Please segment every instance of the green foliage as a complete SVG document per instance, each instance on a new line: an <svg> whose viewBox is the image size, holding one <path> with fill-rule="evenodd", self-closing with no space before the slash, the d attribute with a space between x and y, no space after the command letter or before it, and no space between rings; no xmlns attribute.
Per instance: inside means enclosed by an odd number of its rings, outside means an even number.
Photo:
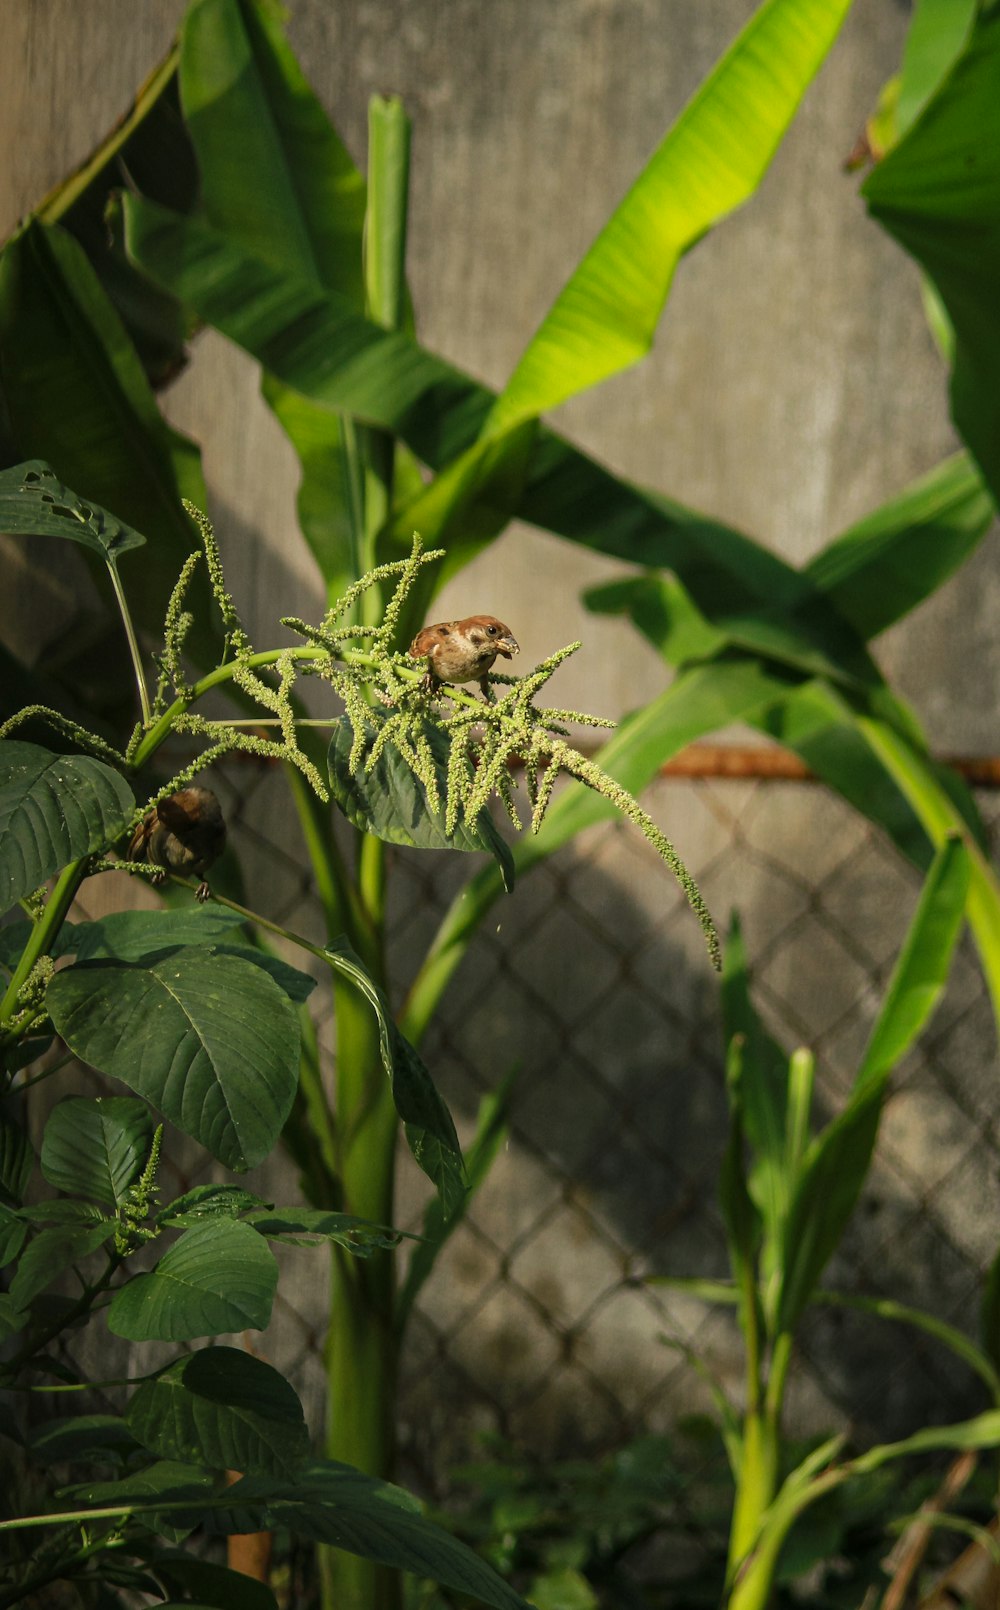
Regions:
<svg viewBox="0 0 1000 1610"><path fill-rule="evenodd" d="M593 821L621 810L678 876L716 954L712 924L686 871L634 797L676 747L739 719L791 746L931 876L875 1039L844 1114L809 1139L810 1058L785 1059L756 1025L736 944L726 976L732 1128L723 1179L726 1216L750 1365L730 1572L745 1606L773 1582L795 1518L900 1450L831 1467L832 1448L815 1450L784 1478L777 1425L791 1333L861 1188L889 1069L933 1007L964 910L1000 1010L1000 899L969 794L930 759L917 719L885 684L867 642L935 590L980 541L993 511L996 330L991 253L999 207L982 130L992 129L996 7L922 0L886 126L902 136L864 190L872 211L924 265L954 326L953 414L970 450L908 488L797 571L745 535L612 474L539 424L540 413L639 358L652 340L679 256L754 191L845 15L845 0L765 0L664 139L559 296L498 399L415 342L403 275L409 128L399 105L374 105L367 186L293 58L270 0L192 0L175 49L101 148L8 243L0 263L0 373L5 421L24 464L0 475L2 528L73 539L112 582L136 681L140 719L128 736L109 705L79 717L74 664L7 668L0 751L0 881L18 916L0 935L0 1053L13 1083L55 1034L134 1094L56 1107L42 1146L42 1176L65 1196L29 1206L33 1155L16 1124L0 1121L0 1252L19 1263L0 1323L19 1338L5 1371L19 1383L47 1365L49 1343L103 1307L120 1335L182 1338L267 1322L276 1277L268 1239L328 1243L336 1282L328 1347L332 1451L382 1472L392 1463L383 1426L400 1324L503 1133L500 1113L486 1111L465 1181L454 1126L415 1047L476 927L502 889ZM208 1353L138 1387L125 1423L85 1416L63 1444L136 1465L78 1490L80 1509L23 1566L30 1589L90 1571L114 1586L241 1604L228 1575L157 1541L205 1517L220 1529L279 1525L505 1605L519 1601L481 1566L431 1529L395 1491L338 1463L305 1464L297 1411L265 1365L218 1371ZM593 718L535 702L569 648L480 701L455 688L430 694L404 648L441 584L517 516L638 569L588 599L594 609L626 612L678 673L669 690L624 722L595 761L571 746L568 728ZM73 926L66 917L83 877L120 866L124 838L156 804L234 748L285 764L328 924L321 946L278 931L320 963L335 995L340 1059L336 1113L300 1007L313 981L263 948L272 923L231 903L224 912L127 913ZM322 571L330 609L318 626L291 620L299 646L255 651L226 589L194 449L164 423L150 386L174 372L199 321L215 326L261 363L263 392L300 457L302 528ZM397 1024L384 978L385 842L487 852L421 960ZM231 1183L200 1187L163 1206L156 1197L161 1135L147 1103L236 1170L263 1159L283 1129L313 1205L278 1209ZM439 1193L401 1298L390 1266L394 1142L398 1122ZM327 1600L342 1610L393 1610L396 1591L378 1574L346 1575L324 1554ZM548 1556L532 1584L538 1603L589 1604L580 1558ZM295 681L321 675L344 704L327 751L301 717ZM510 757L522 759L532 831L507 847L485 808L494 795L520 828ZM168 780L147 770L170 734L198 740L198 757ZM357 832L354 871L332 837L329 795ZM990 1445L994 1422L940 1433L940 1445ZM135 622L164 639L152 693ZM198 705L219 687L248 715L208 720ZM9 737L47 721L66 757ZM227 1493L211 1460L232 1457L251 1474ZM77 1296L55 1290L72 1268Z"/></svg>

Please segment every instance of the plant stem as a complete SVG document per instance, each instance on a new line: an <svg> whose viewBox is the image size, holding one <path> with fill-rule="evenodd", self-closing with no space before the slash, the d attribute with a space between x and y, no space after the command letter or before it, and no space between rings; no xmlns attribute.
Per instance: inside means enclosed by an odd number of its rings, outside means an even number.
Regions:
<svg viewBox="0 0 1000 1610"><path fill-rule="evenodd" d="M82 858L63 868L40 917L33 928L0 1005L0 1027L9 1021L16 1007L18 994L40 957L48 953L66 916L85 873L88 858Z"/></svg>
<svg viewBox="0 0 1000 1610"><path fill-rule="evenodd" d="M113 560L108 560L108 568L123 624L127 640L137 687L143 725L148 727L151 717L151 713L147 686L138 642L131 614L118 572L117 565Z"/></svg>

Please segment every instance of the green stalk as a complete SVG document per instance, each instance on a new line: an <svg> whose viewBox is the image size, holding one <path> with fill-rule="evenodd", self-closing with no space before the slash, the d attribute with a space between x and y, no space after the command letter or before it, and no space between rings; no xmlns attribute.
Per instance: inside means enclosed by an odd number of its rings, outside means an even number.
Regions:
<svg viewBox="0 0 1000 1610"><path fill-rule="evenodd" d="M388 1480L394 1472L398 1359L395 1317L396 1285L394 1256L386 1250L363 1262L333 1248L331 1307L325 1354L328 1400L327 1454ZM344 1210L383 1223L393 1223L397 1115L380 1062L377 1025L356 992L339 982L335 987L337 1030L337 1117ZM370 102L368 200L366 223L365 285L368 316L388 330L400 328L405 304L404 269L410 126L399 102ZM324 1610L399 1610L402 1587L397 1573L332 1548L320 1547ZM364 504L362 557L365 570L375 567L378 535L391 513L396 445L390 433L358 427L352 444L363 469ZM365 834L358 841L357 897L364 918L364 944L357 946L370 975L384 990L385 844ZM363 599L363 623L375 624L383 612L380 590L371 587Z"/></svg>
<svg viewBox="0 0 1000 1610"><path fill-rule="evenodd" d="M108 568L113 588L125 631L137 687L143 725L148 726L151 716L148 692L135 628L115 562L108 560Z"/></svg>

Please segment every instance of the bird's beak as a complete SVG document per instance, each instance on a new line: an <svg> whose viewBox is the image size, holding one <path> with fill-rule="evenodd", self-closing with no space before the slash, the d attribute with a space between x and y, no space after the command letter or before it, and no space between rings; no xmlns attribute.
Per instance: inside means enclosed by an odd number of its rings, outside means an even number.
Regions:
<svg viewBox="0 0 1000 1610"><path fill-rule="evenodd" d="M498 642L498 651L504 657L510 659L519 652L519 645L512 635L508 635Z"/></svg>

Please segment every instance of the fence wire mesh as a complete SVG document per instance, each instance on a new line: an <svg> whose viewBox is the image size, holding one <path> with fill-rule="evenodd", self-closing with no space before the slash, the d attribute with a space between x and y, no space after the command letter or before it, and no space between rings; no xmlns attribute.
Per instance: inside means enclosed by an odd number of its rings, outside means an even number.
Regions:
<svg viewBox="0 0 1000 1610"><path fill-rule="evenodd" d="M715 1186L726 1130L719 986L679 890L635 830L612 821L593 829L531 873L492 910L450 987L423 1051L466 1142L481 1097L516 1068L508 1141L423 1290L407 1336L400 1397L405 1478L439 1495L452 1465L476 1452L477 1432L496 1431L542 1455L603 1452L711 1404L696 1358L738 1399L742 1366L732 1313L645 1277L724 1276L726 1254ZM758 1010L785 1046L809 1045L818 1057L817 1119L827 1119L843 1101L919 893L920 877L864 819L818 785L757 781L659 779L644 794L645 807L674 839L720 923L740 912ZM974 1334L982 1279L1000 1235L994 1036L987 995L971 944L964 942L931 1029L896 1074L865 1196L826 1277L830 1289L917 1305ZM973 1378L923 1333L839 1308L816 1308L805 1322L791 1385L792 1430L804 1436L846 1426L862 1442L961 1417L981 1402ZM309 937L320 935L320 910L297 838L289 839L286 785L273 769L232 762L218 781L252 906ZM326 1262L322 1249L285 1251L274 1319L262 1346L299 1389L314 1427L322 1424ZM389 962L395 999L401 998L448 904L469 872L468 857L392 851ZM172 1136L161 1196L212 1177L203 1153ZM427 1184L401 1152L396 1224L419 1232ZM246 1183L277 1202L298 1199L294 1167L280 1150ZM331 1067L335 1038L325 982L312 997L323 1051ZM1000 796L981 789L977 801L992 836L1000 823ZM107 878L88 886L85 901L121 899Z"/></svg>

